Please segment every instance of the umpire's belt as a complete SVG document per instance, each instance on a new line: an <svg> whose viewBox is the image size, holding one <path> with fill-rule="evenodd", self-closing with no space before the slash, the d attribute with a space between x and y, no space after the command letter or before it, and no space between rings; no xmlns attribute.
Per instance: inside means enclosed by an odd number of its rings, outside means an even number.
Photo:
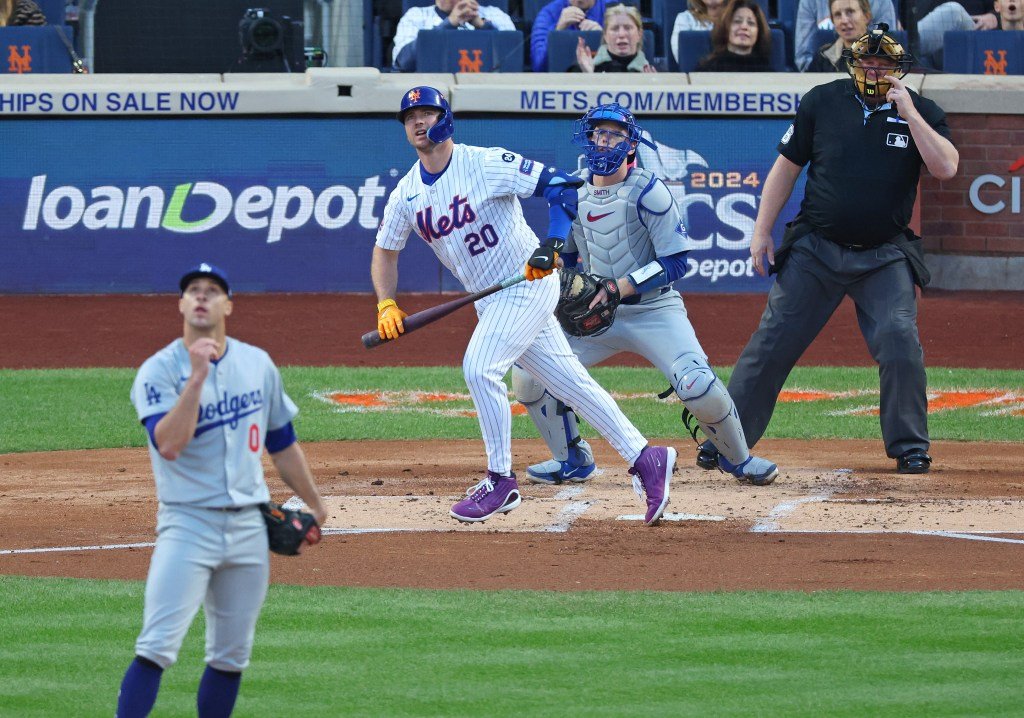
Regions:
<svg viewBox="0 0 1024 718"><path fill-rule="evenodd" d="M875 249L882 245L878 244L864 245L844 243L832 240L827 240L838 246L845 249L858 252Z"/></svg>
<svg viewBox="0 0 1024 718"><path fill-rule="evenodd" d="M650 300L658 297L672 289L672 288L669 284L658 289L638 295L632 295L621 300L620 304L627 305L633 305L638 304L644 301Z"/></svg>

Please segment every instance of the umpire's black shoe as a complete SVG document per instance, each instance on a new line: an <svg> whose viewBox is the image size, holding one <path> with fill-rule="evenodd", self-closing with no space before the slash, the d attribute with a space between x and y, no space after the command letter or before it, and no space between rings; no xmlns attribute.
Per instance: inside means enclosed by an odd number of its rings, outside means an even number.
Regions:
<svg viewBox="0 0 1024 718"><path fill-rule="evenodd" d="M710 440L706 440L698 445L696 461L697 466L703 469L708 470L718 469L719 466L718 461L719 453L713 444Z"/></svg>
<svg viewBox="0 0 1024 718"><path fill-rule="evenodd" d="M929 474L930 466L932 460L929 454L921 449L912 449L902 454L897 460L897 472L901 474Z"/></svg>

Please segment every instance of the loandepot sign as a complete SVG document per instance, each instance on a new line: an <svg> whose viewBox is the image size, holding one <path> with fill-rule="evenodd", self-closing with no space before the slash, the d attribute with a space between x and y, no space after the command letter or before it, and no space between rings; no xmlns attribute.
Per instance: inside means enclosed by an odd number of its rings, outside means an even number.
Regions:
<svg viewBox="0 0 1024 718"><path fill-rule="evenodd" d="M377 200L384 199L386 190L379 182L379 176L368 177L356 191L345 185L330 185L318 193L305 186L250 186L234 193L222 184L205 181L182 183L169 190L156 186L100 186L85 190L69 184L46 189L46 174L32 177L22 225L23 230L34 231L42 225L57 230L66 230L80 225L88 230L131 230L140 225L148 229L163 229L178 233L193 234L210 230L231 219L245 230L266 230L266 242L278 242L286 230L300 228L312 220L325 229L336 229L346 226L355 219L363 229L375 229L381 219L374 214Z"/></svg>

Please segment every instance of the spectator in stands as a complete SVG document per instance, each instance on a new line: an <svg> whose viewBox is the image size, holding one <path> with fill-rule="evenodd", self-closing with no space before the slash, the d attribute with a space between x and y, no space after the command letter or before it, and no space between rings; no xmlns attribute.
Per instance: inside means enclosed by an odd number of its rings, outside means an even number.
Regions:
<svg viewBox="0 0 1024 718"><path fill-rule="evenodd" d="M475 0L435 0L435 6L412 6L402 17L398 25L394 41L393 58L395 69L404 72L415 71L416 57L416 41L419 31L427 29L434 29L438 31L457 30L515 30L515 26L509 16L497 7L481 5Z"/></svg>
<svg viewBox="0 0 1024 718"><path fill-rule="evenodd" d="M711 32L712 52L700 61L696 68L697 72L771 72L771 36L765 16L756 0L732 0L726 7Z"/></svg>
<svg viewBox="0 0 1024 718"><path fill-rule="evenodd" d="M23 26L30 25L39 26L47 24L45 16L37 4L31 0L0 0L0 27L7 26Z"/></svg>
<svg viewBox="0 0 1024 718"><path fill-rule="evenodd" d="M536 72L543 72L547 70L547 58L548 36L551 31L560 30L602 31L601 21L606 9L605 0L553 0L541 8L533 22L530 39L532 69Z"/></svg>
<svg viewBox="0 0 1024 718"><path fill-rule="evenodd" d="M720 17L727 0L689 0L688 9L676 15L670 39L673 57L678 61L678 34L683 31L711 31L715 21Z"/></svg>
<svg viewBox="0 0 1024 718"><path fill-rule="evenodd" d="M992 0L961 0L957 1L935 0L918 0L915 4L919 42L916 60L920 64L941 69L944 34L948 31L966 31L995 29L997 22Z"/></svg>
<svg viewBox="0 0 1024 718"><path fill-rule="evenodd" d="M853 43L865 34L872 17L869 0L830 0L830 10L832 19L838 38L833 42L822 45L807 69L808 72L847 72L847 65L842 52L851 47Z"/></svg>
<svg viewBox="0 0 1024 718"><path fill-rule="evenodd" d="M815 29L834 29L828 0L799 0L795 29L795 62L798 69L802 71L807 70L818 49L814 41ZM870 10L873 21L885 23L891 28L897 28L895 10L892 0L870 0Z"/></svg>
<svg viewBox="0 0 1024 718"><path fill-rule="evenodd" d="M642 20L639 11L636 7L617 4L607 8L604 18L604 30L601 46L593 57L584 39L580 38L577 47L577 64L570 68L570 72L598 73L607 72L657 72L656 68L649 62L642 49L643 43Z"/></svg>
<svg viewBox="0 0 1024 718"><path fill-rule="evenodd" d="M997 15L999 21L998 26L998 30L1009 30L1024 31L1024 2L1021 0L995 0L994 9Z"/></svg>

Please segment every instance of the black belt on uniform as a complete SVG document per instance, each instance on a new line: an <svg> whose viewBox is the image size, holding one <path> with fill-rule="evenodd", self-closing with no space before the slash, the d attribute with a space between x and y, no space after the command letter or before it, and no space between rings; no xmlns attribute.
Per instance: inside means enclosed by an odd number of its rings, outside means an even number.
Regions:
<svg viewBox="0 0 1024 718"><path fill-rule="evenodd" d="M212 511L229 512L233 513L240 512L248 507L200 507Z"/></svg>
<svg viewBox="0 0 1024 718"><path fill-rule="evenodd" d="M673 289L670 285L666 285L657 290L640 294L635 294L621 300L620 304L627 305L633 305L638 304L646 299L653 299Z"/></svg>
<svg viewBox="0 0 1024 718"><path fill-rule="evenodd" d="M845 249L853 251L864 251L878 248L880 245L876 244L872 245L861 245L844 243L832 240L827 240Z"/></svg>

